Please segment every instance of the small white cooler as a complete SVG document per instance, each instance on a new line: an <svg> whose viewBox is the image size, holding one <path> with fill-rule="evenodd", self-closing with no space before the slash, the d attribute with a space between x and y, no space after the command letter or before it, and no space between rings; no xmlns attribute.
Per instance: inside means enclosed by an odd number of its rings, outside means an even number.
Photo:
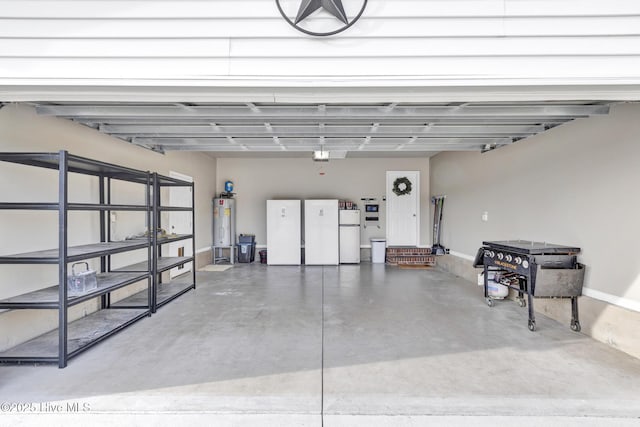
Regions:
<svg viewBox="0 0 640 427"><path fill-rule="evenodd" d="M380 238L371 238L371 263L385 263L386 251L386 239Z"/></svg>

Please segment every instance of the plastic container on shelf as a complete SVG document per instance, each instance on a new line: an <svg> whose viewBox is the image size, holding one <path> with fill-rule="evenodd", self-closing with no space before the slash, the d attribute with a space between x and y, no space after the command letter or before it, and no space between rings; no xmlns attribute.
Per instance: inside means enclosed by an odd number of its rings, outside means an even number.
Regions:
<svg viewBox="0 0 640 427"><path fill-rule="evenodd" d="M97 289L97 272L89 269L89 264L86 262L80 262L72 265L72 273L68 278L68 296L78 296L93 290ZM85 266L85 271L76 271L76 266L83 265Z"/></svg>

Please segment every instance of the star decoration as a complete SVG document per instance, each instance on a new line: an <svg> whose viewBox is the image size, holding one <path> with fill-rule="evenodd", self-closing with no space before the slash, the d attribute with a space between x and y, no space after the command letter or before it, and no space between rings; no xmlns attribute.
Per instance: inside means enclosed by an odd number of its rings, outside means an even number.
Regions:
<svg viewBox="0 0 640 427"><path fill-rule="evenodd" d="M337 18L345 24L348 24L348 20L341 0L302 0L300 6L295 22L297 24L305 19L314 12L321 8L324 9Z"/></svg>

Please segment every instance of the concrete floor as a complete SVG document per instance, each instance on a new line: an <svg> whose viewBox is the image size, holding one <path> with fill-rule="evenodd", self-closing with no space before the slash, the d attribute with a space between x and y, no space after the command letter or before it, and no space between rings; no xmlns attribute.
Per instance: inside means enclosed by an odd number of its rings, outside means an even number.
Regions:
<svg viewBox="0 0 640 427"><path fill-rule="evenodd" d="M198 288L159 310L153 317L143 320L70 361L66 370L51 366L0 366L0 402L29 404L20 408L3 406L0 425L89 425L138 424L242 426L248 425L345 426L503 425L618 426L640 425L640 361L616 351L539 314L535 334L527 330L527 311L512 302L499 302L491 309L483 302L482 289L440 270L403 270L382 265L327 267L272 267L240 264L225 272L198 272Z"/></svg>

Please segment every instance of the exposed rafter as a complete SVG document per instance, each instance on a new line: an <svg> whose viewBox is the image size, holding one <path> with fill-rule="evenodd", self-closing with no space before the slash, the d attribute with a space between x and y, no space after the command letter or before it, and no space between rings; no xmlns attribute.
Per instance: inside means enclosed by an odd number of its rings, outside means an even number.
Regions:
<svg viewBox="0 0 640 427"><path fill-rule="evenodd" d="M554 118L571 119L608 113L608 106L600 104L592 105L564 104L468 104L453 106L431 105L397 105L391 111L385 106L327 106L323 109L308 105L290 106L270 105L257 108L253 103L248 106L241 105L229 106L194 106L187 108L168 105L41 105L36 108L40 115L52 115L77 119L144 118L175 118L184 119L204 117L222 122L226 120L257 120L269 122L287 119L304 119L314 121L322 120L326 121L352 119L366 119L374 122L398 118L430 120L434 118L518 118L522 119L541 118Z"/></svg>
<svg viewBox="0 0 640 427"><path fill-rule="evenodd" d="M161 152L172 151L247 152L301 152L322 149L346 152L407 153L429 153L443 151L486 151L501 147L543 132L574 119L609 113L609 105L603 102L471 103L433 104L405 104L394 102L383 104L338 105L334 104L311 104L291 105L246 103L218 105L206 104L76 104L70 103L54 104L40 103L35 105L38 113L72 119L139 146Z"/></svg>

